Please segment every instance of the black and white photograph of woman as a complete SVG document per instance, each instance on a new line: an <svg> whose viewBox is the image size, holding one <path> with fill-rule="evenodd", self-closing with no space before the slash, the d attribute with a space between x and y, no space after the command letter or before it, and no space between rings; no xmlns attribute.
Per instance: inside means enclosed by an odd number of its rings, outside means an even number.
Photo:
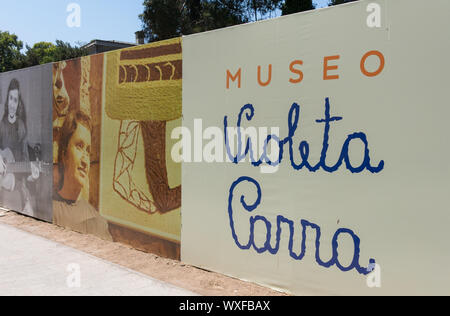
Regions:
<svg viewBox="0 0 450 316"><path fill-rule="evenodd" d="M8 204L15 201L19 212L32 216L34 212L35 204L34 194L36 189L34 183L39 179L40 173L39 167L35 162L39 161L38 153L39 149L29 146L27 139L26 110L21 94L20 82L16 79L11 79L5 98L4 112L0 124L0 193L3 200Z"/></svg>

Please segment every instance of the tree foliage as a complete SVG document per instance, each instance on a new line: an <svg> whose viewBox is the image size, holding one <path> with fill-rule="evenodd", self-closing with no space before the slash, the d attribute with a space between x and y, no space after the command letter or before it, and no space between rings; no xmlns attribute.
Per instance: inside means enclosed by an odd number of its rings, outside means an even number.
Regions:
<svg viewBox="0 0 450 316"><path fill-rule="evenodd" d="M280 8L283 0L169 0L144 0L144 11L140 16L146 37L150 42L160 40L221 28L258 20Z"/></svg>
<svg viewBox="0 0 450 316"><path fill-rule="evenodd" d="M144 3L145 8L143 13L140 15L140 19L145 23L144 31L147 38L151 41L163 40L177 36L185 32L184 27L186 26L187 12L186 13L187 8L184 4L184 1L172 0L145 0Z"/></svg>
<svg viewBox="0 0 450 316"><path fill-rule="evenodd" d="M31 47L27 45L27 51L25 55L25 61L27 67L31 66L70 59L81 57L87 55L87 51L78 46L73 46L69 43L64 42L60 40L56 40L56 44L48 42L40 42L35 44Z"/></svg>
<svg viewBox="0 0 450 316"><path fill-rule="evenodd" d="M31 47L26 45L27 51L25 55L26 57L25 59L28 66L32 66L52 62L55 49L55 45L49 42L40 42L35 44Z"/></svg>
<svg viewBox="0 0 450 316"><path fill-rule="evenodd" d="M17 36L8 32L4 32L0 31L0 72L4 72L20 68L23 61L23 57L21 53L21 49L23 48L23 42L19 41Z"/></svg>
<svg viewBox="0 0 450 316"><path fill-rule="evenodd" d="M82 48L81 44L71 45L70 43L62 41L63 40L56 40L55 51L54 49L53 56L53 62L63 61L64 60L76 58L88 55L88 54L87 50Z"/></svg>
<svg viewBox="0 0 450 316"><path fill-rule="evenodd" d="M150 42L167 39L180 36L219 28L247 22L247 20L244 15L244 8L241 1L231 0L212 1L200 0L144 0L144 12L139 16L143 24L143 30L147 38Z"/></svg>
<svg viewBox="0 0 450 316"><path fill-rule="evenodd" d="M76 58L87 55L87 51L81 48L79 45L73 46L69 43L64 42L60 40L56 40L56 44L48 42L38 42L31 47L26 44L26 51L22 54L23 42L19 41L17 36L8 32L0 32L0 72L4 72L23 68L42 64Z"/></svg>
<svg viewBox="0 0 450 316"><path fill-rule="evenodd" d="M200 19L196 22L197 28L193 29L193 33L201 32L245 23L249 21L245 13L245 9L241 1L227 0L220 1L201 1L201 10L199 15Z"/></svg>
<svg viewBox="0 0 450 316"><path fill-rule="evenodd" d="M263 19L268 14L272 13L281 8L283 4L283 0L244 0L243 3L247 11L247 15L250 20L256 21L259 19Z"/></svg>

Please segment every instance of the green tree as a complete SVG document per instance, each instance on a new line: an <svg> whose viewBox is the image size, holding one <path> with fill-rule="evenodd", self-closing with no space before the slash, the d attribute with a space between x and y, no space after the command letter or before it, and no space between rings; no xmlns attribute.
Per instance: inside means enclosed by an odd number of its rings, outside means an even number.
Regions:
<svg viewBox="0 0 450 316"><path fill-rule="evenodd" d="M27 50L25 55L24 66L28 67L47 63L54 62L81 57L87 55L87 51L83 49L78 45L77 46L73 46L69 43L64 42L60 40L56 40L56 45L52 43L48 42L39 42L33 45L33 47L26 46Z"/></svg>
<svg viewBox="0 0 450 316"><path fill-rule="evenodd" d="M282 15L286 15L315 9L315 7L312 1L313 0L286 0L282 6Z"/></svg>
<svg viewBox="0 0 450 316"><path fill-rule="evenodd" d="M31 66L43 64L48 63L53 61L53 57L55 52L55 45L49 42L40 42L35 44L31 47L27 45L26 57L25 58L27 66Z"/></svg>
<svg viewBox="0 0 450 316"><path fill-rule="evenodd" d="M269 14L274 13L276 10L281 8L283 4L283 0L246 0L243 1L248 13L246 14L250 20L257 21L259 15L260 19L264 19L268 13Z"/></svg>
<svg viewBox="0 0 450 316"><path fill-rule="evenodd" d="M202 1L200 14L198 20L193 22L195 26L192 30L192 33L202 32L245 23L249 21L246 15L245 8L242 1L226 0L220 1Z"/></svg>
<svg viewBox="0 0 450 316"><path fill-rule="evenodd" d="M144 12L139 16L144 25L144 31L147 39L152 42L155 41L173 38L185 33L184 29L188 23L186 20L188 17L186 13L187 7L185 1L175 0L144 0Z"/></svg>
<svg viewBox="0 0 450 316"><path fill-rule="evenodd" d="M8 32L0 32L0 72L4 72L23 68L42 64L54 62L81 57L87 55L87 51L78 45L73 46L69 43L64 42L60 40L56 40L56 44L48 42L38 42L31 47L26 44L26 51L23 55L21 51L23 47L23 43L18 40L17 36Z"/></svg>
<svg viewBox="0 0 450 316"><path fill-rule="evenodd" d="M23 42L19 41L17 36L8 32L4 32L0 31L0 72L4 72L14 70L19 68L23 66L24 57L21 52L23 46Z"/></svg>
<svg viewBox="0 0 450 316"><path fill-rule="evenodd" d="M144 12L139 16L143 24L143 30L147 38L150 42L167 39L199 32L210 30L242 23L247 21L244 16L244 8L242 1L232 0L217 0L213 1L201 0L144 0Z"/></svg>
<svg viewBox="0 0 450 316"><path fill-rule="evenodd" d="M184 0L144 0L144 12L139 16L143 24L143 30L149 42L167 39L179 36L221 28L258 20L280 8L283 0Z"/></svg>
<svg viewBox="0 0 450 316"><path fill-rule="evenodd" d="M71 59L77 58L88 55L88 54L87 50L81 47L81 43L77 43L77 44L73 46L69 43L61 40L56 40L56 43L54 49L52 62L56 62Z"/></svg>

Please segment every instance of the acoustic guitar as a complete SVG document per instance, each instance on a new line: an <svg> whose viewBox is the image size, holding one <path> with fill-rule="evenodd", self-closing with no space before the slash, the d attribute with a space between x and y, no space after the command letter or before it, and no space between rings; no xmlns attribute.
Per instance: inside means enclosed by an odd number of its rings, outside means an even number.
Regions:
<svg viewBox="0 0 450 316"><path fill-rule="evenodd" d="M36 161L16 162L12 151L8 148L0 151L0 160L5 164L5 168L4 172L0 176L0 187L4 189L9 191L13 191L15 186L16 179L15 178L15 174L31 174L33 170L38 170L40 174L43 173L47 173L50 165L51 164L40 161L40 154L38 146L35 146L34 150L35 152Z"/></svg>

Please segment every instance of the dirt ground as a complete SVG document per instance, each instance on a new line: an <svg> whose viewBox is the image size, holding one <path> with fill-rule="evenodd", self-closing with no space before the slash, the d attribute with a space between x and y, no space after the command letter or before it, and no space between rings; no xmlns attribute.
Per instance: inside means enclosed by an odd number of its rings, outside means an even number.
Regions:
<svg viewBox="0 0 450 316"><path fill-rule="evenodd" d="M105 241L94 236L81 234L68 230L12 212L0 210L0 222L79 250L97 257L145 274L153 278L160 280L205 296L281 296L288 295L258 285L238 280L216 273L207 271L190 266L178 261L162 258L155 255L139 251L122 244Z"/></svg>

